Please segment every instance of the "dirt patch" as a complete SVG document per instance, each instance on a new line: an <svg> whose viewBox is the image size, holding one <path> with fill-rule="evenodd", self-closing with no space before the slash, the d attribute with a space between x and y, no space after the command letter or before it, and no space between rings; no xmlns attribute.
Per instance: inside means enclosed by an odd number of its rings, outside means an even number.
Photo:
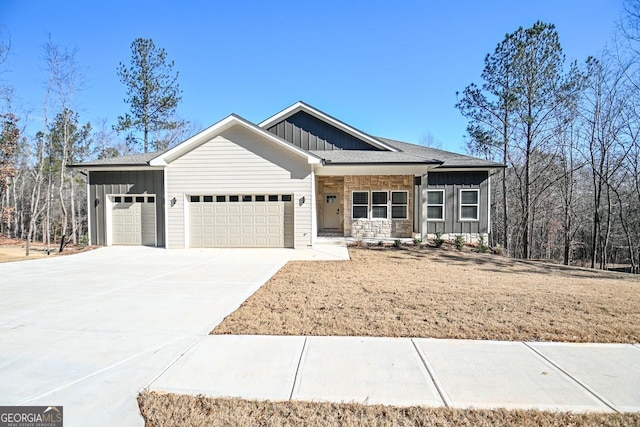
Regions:
<svg viewBox="0 0 640 427"><path fill-rule="evenodd" d="M286 402L254 401L235 399L208 398L203 396L193 396L152 393L145 392L139 395L138 402L147 427L165 426L217 426L240 425L263 426L297 426L301 425L326 426L476 426L493 426L607 426L640 425L640 413L600 413L580 414L517 410L471 410L417 407L402 408L377 405L347 404L290 401Z"/></svg>
<svg viewBox="0 0 640 427"><path fill-rule="evenodd" d="M636 343L640 341L640 277L628 274L597 271L538 262L515 260L494 255L431 248L423 249L392 248L380 249L350 248L351 262L290 262L236 311L227 317L212 333L219 334L316 335L413 337L531 341L602 342Z"/></svg>
<svg viewBox="0 0 640 427"><path fill-rule="evenodd" d="M42 242L36 242L31 245L29 256L25 256L26 248L26 241L19 239L12 239L4 237L0 237L0 263L19 261L29 260L55 256L69 255L97 248L97 246L86 246L82 247L78 245L67 245L63 252L58 252L58 247L50 246L49 251Z"/></svg>

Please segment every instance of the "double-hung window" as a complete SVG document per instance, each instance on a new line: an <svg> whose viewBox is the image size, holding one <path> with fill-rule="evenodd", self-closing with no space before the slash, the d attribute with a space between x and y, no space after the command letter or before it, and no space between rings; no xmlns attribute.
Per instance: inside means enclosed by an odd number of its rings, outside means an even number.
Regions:
<svg viewBox="0 0 640 427"><path fill-rule="evenodd" d="M434 221L444 221L445 201L445 189L438 189L436 190L427 190L427 220Z"/></svg>
<svg viewBox="0 0 640 427"><path fill-rule="evenodd" d="M368 218L369 200L369 193L365 191L354 191L352 194L352 218L357 219Z"/></svg>
<svg viewBox="0 0 640 427"><path fill-rule="evenodd" d="M479 191L477 188L472 190L460 190L460 221L479 221Z"/></svg>
<svg viewBox="0 0 640 427"><path fill-rule="evenodd" d="M372 219L388 219L388 191L372 191Z"/></svg>
<svg viewBox="0 0 640 427"><path fill-rule="evenodd" d="M408 219L408 191L391 191L391 215L392 219Z"/></svg>

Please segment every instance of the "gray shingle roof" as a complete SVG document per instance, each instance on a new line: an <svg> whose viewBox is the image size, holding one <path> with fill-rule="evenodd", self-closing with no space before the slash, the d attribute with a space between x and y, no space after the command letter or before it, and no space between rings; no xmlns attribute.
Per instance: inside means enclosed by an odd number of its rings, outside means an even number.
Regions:
<svg viewBox="0 0 640 427"><path fill-rule="evenodd" d="M471 167L480 168L501 168L505 166L502 164L474 157L470 156L438 149L380 137L376 138L400 150L405 153L412 154L421 157L433 159L442 162L439 168L454 168L458 167L467 168Z"/></svg>
<svg viewBox="0 0 640 427"><path fill-rule="evenodd" d="M141 166L148 165L152 159L160 155L164 151L157 151L159 152L141 153L124 156L100 159L76 164L72 167L78 167L105 166Z"/></svg>
<svg viewBox="0 0 640 427"><path fill-rule="evenodd" d="M330 150L326 151L320 150L311 150L310 152L323 159L328 163L333 164L379 164L383 163L392 164L418 163L419 164L438 164L438 161L426 157L405 152L376 151L366 150Z"/></svg>

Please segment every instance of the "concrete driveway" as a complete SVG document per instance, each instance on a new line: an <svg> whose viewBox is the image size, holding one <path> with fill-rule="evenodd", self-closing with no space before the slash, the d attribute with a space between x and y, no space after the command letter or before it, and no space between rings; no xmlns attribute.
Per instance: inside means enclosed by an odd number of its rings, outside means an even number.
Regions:
<svg viewBox="0 0 640 427"><path fill-rule="evenodd" d="M168 250L139 247L108 247L76 255L13 263L0 264L0 405L63 405L65 426L116 425L141 427L144 423L137 406L136 395L162 373L169 365L200 340L218 323L261 286L294 255L294 251L285 249L212 249Z"/></svg>

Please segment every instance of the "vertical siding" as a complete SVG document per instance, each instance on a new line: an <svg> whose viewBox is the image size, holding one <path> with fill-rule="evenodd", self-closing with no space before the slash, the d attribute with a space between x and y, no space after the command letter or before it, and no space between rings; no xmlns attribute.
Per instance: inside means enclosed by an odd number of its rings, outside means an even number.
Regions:
<svg viewBox="0 0 640 427"><path fill-rule="evenodd" d="M169 199L175 197L177 202L175 206L168 208L168 225L167 248L184 247L186 239L185 232L186 200L188 195L213 194L221 195L234 194L242 195L269 194L292 194L294 207L294 234L293 238L295 247L304 247L312 244L312 202L311 167L305 159L260 137L256 134L238 126L234 126L219 136L206 142L168 165L167 170L167 186Z"/></svg>
<svg viewBox="0 0 640 427"><path fill-rule="evenodd" d="M445 234L480 233L487 233L489 229L488 218L488 202L489 192L487 171L471 171L469 172L431 172L427 175L426 184L423 188L423 233L433 234L437 231L441 231ZM479 221L460 221L459 205L460 189L479 189ZM445 189L445 221L426 221L426 191L432 189Z"/></svg>
<svg viewBox="0 0 640 427"><path fill-rule="evenodd" d="M89 171L89 183L90 205L87 209L91 209L91 243L98 245L106 245L107 241L106 216L106 197L111 194L155 194L156 200L156 220L157 246L165 246L164 211L164 184L163 171L157 170L149 170L145 171Z"/></svg>
<svg viewBox="0 0 640 427"><path fill-rule="evenodd" d="M308 150L378 150L376 148L358 138L343 131L330 124L323 121L305 112L301 111L274 125L267 129L270 132L301 148Z"/></svg>

